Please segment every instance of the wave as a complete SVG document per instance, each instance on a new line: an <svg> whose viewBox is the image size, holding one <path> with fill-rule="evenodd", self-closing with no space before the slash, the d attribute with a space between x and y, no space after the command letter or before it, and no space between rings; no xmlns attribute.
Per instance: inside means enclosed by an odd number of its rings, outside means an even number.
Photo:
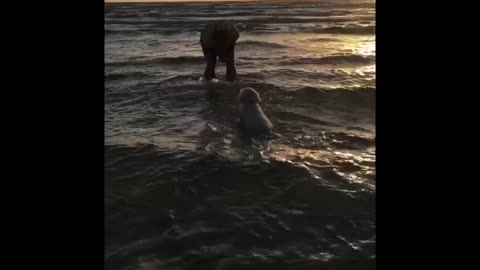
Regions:
<svg viewBox="0 0 480 270"><path fill-rule="evenodd" d="M353 146L357 148L362 149L375 146L376 141L376 137L370 137L362 136L354 134L342 132L323 132L323 134L325 138L330 140L333 145L346 147L347 146Z"/></svg>
<svg viewBox="0 0 480 270"><path fill-rule="evenodd" d="M138 12L140 10L146 13L165 10L176 10L180 9L185 11L185 12L202 10L215 12L225 10L225 8L230 9L244 10L267 9L284 10L312 8L332 9L345 8L347 9L358 8L374 9L376 5L375 1L360 1L338 3L338 1L324 1L312 0L292 1L287 0L265 1L232 1L219 4L213 4L206 1L188 1L180 3L176 3L172 2L168 3L164 3L160 2L156 3L141 2L119 3L105 3L105 12L109 14L114 13L128 12L130 10Z"/></svg>
<svg viewBox="0 0 480 270"><path fill-rule="evenodd" d="M325 104L340 108L346 106L350 106L350 108L355 108L362 107L368 110L375 110L376 89L373 87L362 87L340 88L322 88L307 86L288 91L283 93L283 96L291 97L297 100L302 100L302 102L308 102L318 104Z"/></svg>
<svg viewBox="0 0 480 270"><path fill-rule="evenodd" d="M140 11L134 11L134 13L128 13L106 14L109 19L149 18L155 19L156 18L168 18L183 17L187 19L191 18L195 19L196 18L209 17L207 18L224 17L228 16L231 17L243 17L266 16L284 16L282 17L308 16L323 17L357 15L351 11L346 9L336 9L324 11L311 11L303 9L289 9L288 11L278 10L262 10L257 9L252 11L248 10L236 11L230 11L226 12L224 11L208 10L189 12L185 13L180 11L173 12L169 12L161 10Z"/></svg>
<svg viewBox="0 0 480 270"><path fill-rule="evenodd" d="M178 82L178 81L182 82L187 81L198 80L198 76L192 75L174 75L161 80L160 82L164 83L167 82Z"/></svg>
<svg viewBox="0 0 480 270"><path fill-rule="evenodd" d="M347 26L343 27L337 26L333 27L319 28L310 30L308 29L303 29L307 32L318 33L341 34L363 34L374 35L376 31L376 26L374 25L370 25L368 26Z"/></svg>
<svg viewBox="0 0 480 270"><path fill-rule="evenodd" d="M322 38L317 38L307 39L306 41L310 43L311 42L328 42L337 41L339 40L334 38L330 38L320 37Z"/></svg>
<svg viewBox="0 0 480 270"><path fill-rule="evenodd" d="M320 64L318 65L325 64L375 64L375 56L351 55L335 55L333 56L327 56L319 58L305 57L307 58L299 58L281 62L281 64L288 65L295 65L316 64Z"/></svg>
<svg viewBox="0 0 480 270"><path fill-rule="evenodd" d="M202 29L190 28L160 28L155 26L149 27L146 25L139 28L138 27L134 29L106 29L104 30L104 34L105 36L114 35L129 35L133 36L141 34L152 33L157 35L159 34L168 36L175 35L181 33L189 33L187 32L193 33L198 32Z"/></svg>
<svg viewBox="0 0 480 270"><path fill-rule="evenodd" d="M326 64L375 64L375 56L349 55L337 55L335 56L329 56L318 58L310 58L312 57L301 58L284 61L280 61L279 64L284 65L308 65L315 64L319 65ZM114 61L105 63L105 66L112 67L137 66L156 65L198 65L203 64L205 60L203 56L180 56L176 57L164 57L149 59L126 61ZM284 48L283 45L266 42L246 41L239 44L259 46ZM271 60L266 58L254 58L242 57L243 60ZM243 64L240 62L236 64Z"/></svg>
<svg viewBox="0 0 480 270"><path fill-rule="evenodd" d="M374 1L368 1L364 2L351 3L333 4L337 7L354 8L365 8L374 9L376 6L376 2Z"/></svg>
<svg viewBox="0 0 480 270"><path fill-rule="evenodd" d="M137 29L133 30L119 29L120 30L106 29L104 31L105 36L106 35L130 35L128 34L135 35L139 33L137 32L141 31Z"/></svg>
<svg viewBox="0 0 480 270"><path fill-rule="evenodd" d="M319 124L325 126L338 127L339 125L323 120L319 119L315 117L296 112L292 111L277 111L275 112L271 112L271 115L275 117L277 119L285 121L296 121L294 122L300 121L308 123L317 124Z"/></svg>
<svg viewBox="0 0 480 270"><path fill-rule="evenodd" d="M187 64L201 64L205 61L203 56L180 56L178 57L165 57L149 59L130 61L123 61L111 62L105 63L105 66L115 67L132 66L158 65L164 65Z"/></svg>
<svg viewBox="0 0 480 270"><path fill-rule="evenodd" d="M237 26L241 33L242 32L267 32L278 31L282 29L279 27L275 27L271 25L263 24L240 23L239 23L238 22Z"/></svg>
<svg viewBox="0 0 480 270"><path fill-rule="evenodd" d="M320 95L328 95L332 94L339 95L351 95L349 94L358 95L368 95L375 96L376 88L370 87L362 87L340 88L320 88L308 86L306 87L301 87L297 89L288 92L297 95L313 95L311 94Z"/></svg>
<svg viewBox="0 0 480 270"><path fill-rule="evenodd" d="M343 78L346 79L371 78L371 74L367 73L359 73L346 71L342 69L333 69L326 71L309 71L301 69L295 69L291 68L283 68L263 70L255 72L247 73L241 73L242 77L249 78L260 78L280 76L285 76L301 78L310 79L325 79L338 80ZM247 59L245 56L238 59ZM270 59L257 59L260 60L272 60Z"/></svg>
<svg viewBox="0 0 480 270"><path fill-rule="evenodd" d="M127 72L125 73L117 73L105 74L105 81L111 81L127 79L135 79L148 78L152 77L152 76L143 72Z"/></svg>
<svg viewBox="0 0 480 270"><path fill-rule="evenodd" d="M280 48L278 49L287 48L291 48L288 46L276 43L260 41L249 40L245 40L243 41L237 42L236 46L253 46L257 47L276 48Z"/></svg>
<svg viewBox="0 0 480 270"><path fill-rule="evenodd" d="M316 16L308 17L294 17L264 16L264 17L244 18L240 18L232 20L236 23L275 24L298 23L308 23L325 22L329 23L342 22L348 22L355 21L359 19L358 17L314 17ZM107 24L118 24L141 25L169 25L176 24L180 25L185 24L190 24L195 25L202 24L202 25L218 21L218 19L213 19L206 17L205 19L185 20L160 19L150 20L112 19L108 19L104 22ZM375 15L369 15L367 16L362 16L361 19L364 20L375 20ZM218 18L229 19L228 17L220 17Z"/></svg>
<svg viewBox="0 0 480 270"><path fill-rule="evenodd" d="M276 69L272 70L262 70L257 72L245 73L240 74L241 78L254 79L262 79L274 77L280 77L284 78L288 76L289 77L294 77L302 79L335 79L344 75L342 74L338 74L334 71L328 72L312 72L303 70L289 69Z"/></svg>
<svg viewBox="0 0 480 270"><path fill-rule="evenodd" d="M192 81L197 81L199 76L191 75L175 75L159 79L157 76L143 72L126 72L124 73L117 73L105 74L105 81L113 81L125 79L136 79L155 78L155 82L154 85L157 85L159 83L166 83ZM142 87L147 87L152 83L140 83L135 86Z"/></svg>
<svg viewBox="0 0 480 270"><path fill-rule="evenodd" d="M329 34L363 35L375 35L376 31L376 25L370 25L364 26L360 25L334 26L321 28L317 27L307 27L303 26L293 27L277 27L272 23L266 22L264 23L242 23L238 24L239 32L254 33L273 33L284 32L289 33L293 32L304 33ZM105 29L105 35L135 35L141 33L152 33L166 35L175 35L175 34L191 32L192 33L201 32L202 28L198 26L204 24L204 22L196 23L189 23L183 22L182 24L172 23L167 26L160 26L158 25L145 23L135 29ZM318 41L331 41L334 39L320 38Z"/></svg>
<svg viewBox="0 0 480 270"><path fill-rule="evenodd" d="M362 150L375 147L376 139L369 131L358 127L356 128L365 132L358 134L334 131L325 131L315 132L308 135L298 134L291 134L295 136L289 143L297 149L303 149L317 151L320 149L332 148L336 150ZM288 118L282 120L292 122L303 121L309 124L315 124L318 119L312 117L313 121L309 118L305 118L302 114L302 118L292 117L287 114ZM374 166L374 157L373 160L365 160L361 162L365 164L364 165ZM324 159L324 162L328 163L328 159Z"/></svg>

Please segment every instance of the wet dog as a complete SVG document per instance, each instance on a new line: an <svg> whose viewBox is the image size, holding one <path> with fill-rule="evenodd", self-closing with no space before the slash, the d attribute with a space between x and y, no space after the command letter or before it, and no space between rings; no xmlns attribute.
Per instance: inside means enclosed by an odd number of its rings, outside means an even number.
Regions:
<svg viewBox="0 0 480 270"><path fill-rule="evenodd" d="M270 134L273 126L271 122L264 113L260 105L261 100L260 96L258 92L252 88L248 87L241 90L239 100L240 98L240 118L239 127L243 133L253 136Z"/></svg>

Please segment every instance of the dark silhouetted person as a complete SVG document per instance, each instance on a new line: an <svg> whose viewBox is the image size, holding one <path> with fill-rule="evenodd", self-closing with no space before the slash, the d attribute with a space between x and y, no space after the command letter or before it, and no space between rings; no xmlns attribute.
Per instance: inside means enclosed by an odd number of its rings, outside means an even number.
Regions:
<svg viewBox="0 0 480 270"><path fill-rule="evenodd" d="M207 65L204 74L205 81L215 78L215 67L217 56L219 61L226 64L226 80L231 81L236 80L236 70L234 60L234 50L235 44L240 35L237 27L232 22L222 21L207 24L201 33L200 41L205 59L206 59Z"/></svg>

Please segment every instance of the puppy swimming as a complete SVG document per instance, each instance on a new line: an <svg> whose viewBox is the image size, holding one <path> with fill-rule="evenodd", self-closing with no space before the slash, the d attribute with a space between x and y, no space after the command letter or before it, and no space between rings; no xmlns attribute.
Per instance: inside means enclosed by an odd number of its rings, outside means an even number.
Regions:
<svg viewBox="0 0 480 270"><path fill-rule="evenodd" d="M269 134L273 125L269 119L267 118L259 104L262 101L258 92L252 88L248 87L241 90L240 93L240 119L239 126L241 131L245 132L249 135L260 135Z"/></svg>

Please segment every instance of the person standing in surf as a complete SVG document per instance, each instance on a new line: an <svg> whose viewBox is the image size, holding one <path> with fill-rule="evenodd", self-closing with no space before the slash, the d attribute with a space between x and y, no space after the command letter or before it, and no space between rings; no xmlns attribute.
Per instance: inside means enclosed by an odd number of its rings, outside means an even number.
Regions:
<svg viewBox="0 0 480 270"><path fill-rule="evenodd" d="M232 22L224 21L208 23L201 33L200 41L205 59L206 59L207 65L205 69L204 76L205 80L210 80L215 78L215 69L217 57L218 57L219 61L226 64L226 81L232 81L236 80L236 70L234 60L234 50L235 44L239 37L240 36L238 28Z"/></svg>

